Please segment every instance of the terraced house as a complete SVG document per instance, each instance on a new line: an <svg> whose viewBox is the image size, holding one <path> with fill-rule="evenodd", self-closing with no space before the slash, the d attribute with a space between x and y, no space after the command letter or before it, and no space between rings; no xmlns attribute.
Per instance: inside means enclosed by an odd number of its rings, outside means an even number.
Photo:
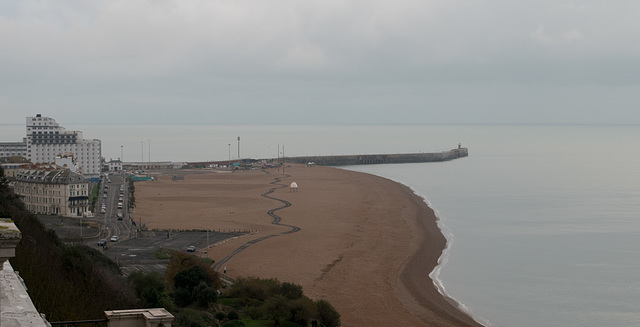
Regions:
<svg viewBox="0 0 640 327"><path fill-rule="evenodd" d="M89 215L89 200L90 186L89 181L80 175L67 169L52 169L50 170L40 169L34 170L26 170L17 174L15 183L14 192L22 196L27 209L35 214L57 215L65 217L80 217Z"/></svg>

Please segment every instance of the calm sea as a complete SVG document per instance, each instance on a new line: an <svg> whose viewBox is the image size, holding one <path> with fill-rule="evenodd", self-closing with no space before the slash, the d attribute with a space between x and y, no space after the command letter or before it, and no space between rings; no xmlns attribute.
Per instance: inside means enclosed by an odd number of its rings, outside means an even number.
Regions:
<svg viewBox="0 0 640 327"><path fill-rule="evenodd" d="M449 246L439 271L432 273L447 293L461 303L479 320L490 326L640 326L640 208L640 151L634 144L640 137L640 126L173 126L147 126L67 125L67 130L82 130L85 138L102 139L103 155L108 159L122 157L126 161L194 161L234 159L238 157L238 137L241 158L275 157L283 148L286 156L373 153L429 152L447 150L461 144L469 148L469 157L449 162L439 163L356 166L346 168L384 176L410 186L437 211L441 225L449 240ZM0 125L0 141L19 141L24 136L25 126Z"/></svg>

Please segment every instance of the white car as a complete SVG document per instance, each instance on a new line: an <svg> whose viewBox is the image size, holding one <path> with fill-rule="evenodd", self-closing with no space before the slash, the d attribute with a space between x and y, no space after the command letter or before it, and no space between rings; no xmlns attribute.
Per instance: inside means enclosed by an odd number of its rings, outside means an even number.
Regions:
<svg viewBox="0 0 640 327"><path fill-rule="evenodd" d="M111 237L110 241L113 242L117 242L119 239L119 237L114 235L114 236Z"/></svg>

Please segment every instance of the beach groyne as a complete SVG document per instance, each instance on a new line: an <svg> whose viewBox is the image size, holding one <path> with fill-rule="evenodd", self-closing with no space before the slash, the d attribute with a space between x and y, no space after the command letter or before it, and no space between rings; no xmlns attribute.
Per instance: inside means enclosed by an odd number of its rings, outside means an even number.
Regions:
<svg viewBox="0 0 640 327"><path fill-rule="evenodd" d="M468 148L459 147L448 151L429 153L381 154L340 155L318 156L284 157L283 163L311 164L326 166L338 166L355 165L378 164L411 163L448 161L468 156Z"/></svg>

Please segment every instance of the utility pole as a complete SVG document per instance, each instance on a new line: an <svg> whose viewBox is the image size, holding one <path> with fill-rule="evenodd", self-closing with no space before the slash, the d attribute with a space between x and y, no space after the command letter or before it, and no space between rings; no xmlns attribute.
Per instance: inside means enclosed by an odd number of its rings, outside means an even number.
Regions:
<svg viewBox="0 0 640 327"><path fill-rule="evenodd" d="M230 144L229 142L228 147L229 151L228 149L229 154L228 165L231 170L230 155Z"/></svg>
<svg viewBox="0 0 640 327"><path fill-rule="evenodd" d="M148 138L149 146L148 153L149 151L148 159L149 163L151 162L150 159L151 143L151 140L149 139Z"/></svg>
<svg viewBox="0 0 640 327"><path fill-rule="evenodd" d="M237 143L238 147L238 159L240 159L240 138L238 135L237 139L238 145Z"/></svg>
<svg viewBox="0 0 640 327"><path fill-rule="evenodd" d="M141 164L144 162L143 157L144 152L143 149L143 145L144 141L141 141Z"/></svg>
<svg viewBox="0 0 640 327"><path fill-rule="evenodd" d="M282 150L283 148L282 152L283 156L282 154L282 171L284 174L285 170L285 150L284 150L285 148L283 144Z"/></svg>
<svg viewBox="0 0 640 327"><path fill-rule="evenodd" d="M121 145L121 159L120 157L121 162L124 162L123 155L123 145Z"/></svg>

